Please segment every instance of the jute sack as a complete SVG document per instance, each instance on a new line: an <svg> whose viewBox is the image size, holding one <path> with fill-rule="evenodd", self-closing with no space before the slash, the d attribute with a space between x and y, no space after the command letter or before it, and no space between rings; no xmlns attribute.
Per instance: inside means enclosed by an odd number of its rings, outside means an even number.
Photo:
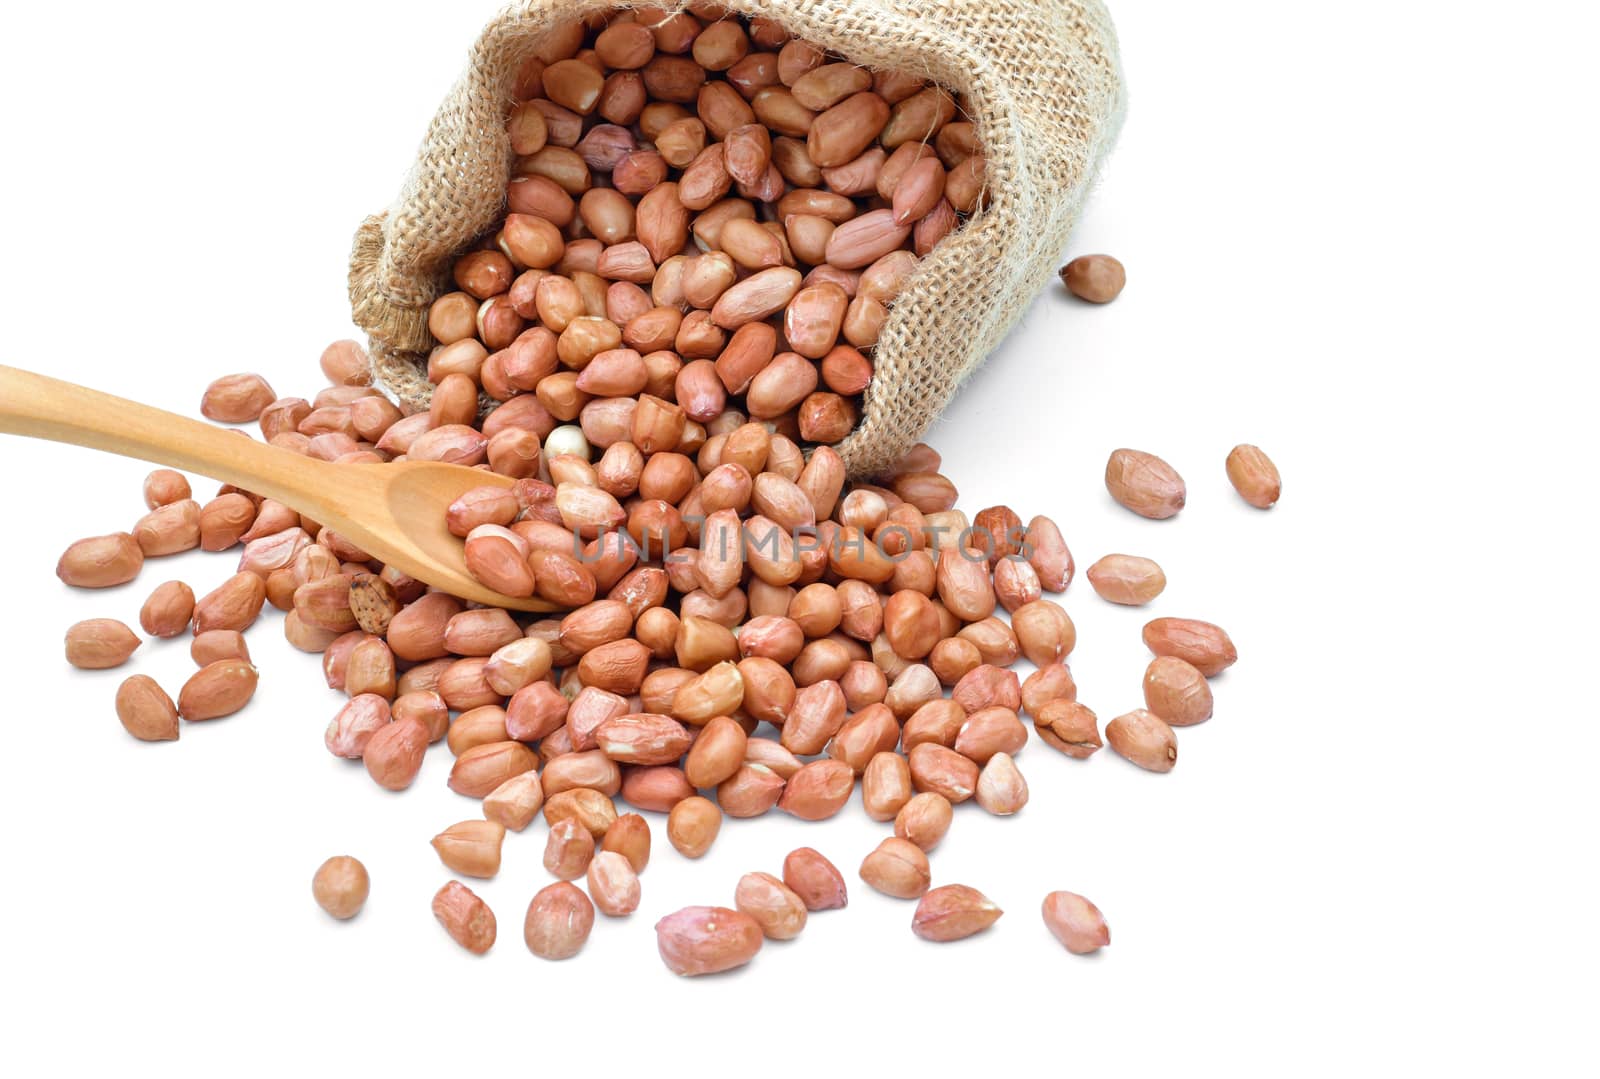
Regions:
<svg viewBox="0 0 1600 1079"><path fill-rule="evenodd" d="M724 7L740 14L773 18L796 36L869 68L914 71L961 95L987 159L987 206L925 258L893 304L873 354L875 370L856 430L836 447L854 477L879 475L908 450L1049 281L1088 189L1120 126L1123 92L1115 34L1101 0L726 0ZM375 374L400 399L419 408L429 400L427 307L447 289L452 260L499 219L514 158L504 126L516 74L548 29L565 21L632 4L625 0L519 0L488 24L469 56L467 69L440 106L396 202L385 213L365 220L355 238L349 277L354 319L369 335Z"/></svg>

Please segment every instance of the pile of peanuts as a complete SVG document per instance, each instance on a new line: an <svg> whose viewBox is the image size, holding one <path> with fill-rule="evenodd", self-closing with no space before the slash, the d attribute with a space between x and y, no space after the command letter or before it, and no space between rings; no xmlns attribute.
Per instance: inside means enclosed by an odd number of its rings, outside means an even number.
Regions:
<svg viewBox="0 0 1600 1079"><path fill-rule="evenodd" d="M370 364L359 344L337 341L321 358L331 384L312 400L278 396L259 375L228 375L207 387L201 412L220 423L256 423L267 441L333 462L439 459L513 478L468 492L447 510L473 575L503 595L540 597L571 613L535 618L434 592L285 506L227 486L201 506L182 475L161 469L145 480L146 515L130 531L73 543L56 569L68 585L103 588L133 580L147 556L242 547L237 573L203 596L174 580L152 592L138 621L155 638L191 633L196 670L174 701L153 679L135 674L115 695L121 723L140 740L174 740L185 722L229 716L250 701L258 678L242 635L270 603L294 647L322 655L326 684L347 697L324 731L324 746L394 792L410 787L433 743L455 756L448 785L482 810L433 837L439 861L459 877L494 877L507 833L548 822L543 863L557 881L533 896L523 926L528 949L551 960L578 953L599 913L619 918L636 911L656 813L682 856L703 856L727 817L831 818L859 791L866 815L894 829L862 862L859 876L879 893L919 901L911 928L925 940L956 940L992 926L1001 908L966 885L933 886L929 858L966 800L1000 816L1022 810L1029 790L1015 759L1034 733L1059 753L1086 759L1103 745L1098 717L1075 699L1073 621L1053 599L1074 577L1074 560L1055 522L995 505L967 518L934 450L920 443L879 483L849 483L833 444L849 433L872 368L868 353L897 285L981 197L982 160L951 96L916 79L838 62L760 19L744 23L699 3L674 14L643 8L559 32L524 69L509 128L519 159L502 228L454 266L458 288L431 308L433 406L409 416L370 385ZM689 907L657 923L661 958L680 975L719 972L749 962L765 940L796 936L809 913L846 905L845 878L820 852L797 849L777 874L747 873L728 907ZM1160 617L1146 625L1145 705L1105 724L1104 744L1140 767L1164 773L1176 763L1176 728L1210 718L1210 678L1237 658L1226 632L1200 620ZM1170 517L1185 504L1182 477L1154 455L1118 449L1105 469L1111 496L1146 518ZM455 879L436 893L433 914L462 947L481 954L496 938L494 912ZM1103 916L1083 896L1055 891L1043 900L1043 921L1069 951L1090 952L1110 941ZM94 618L67 631L67 659L79 668L117 667L141 642L121 621ZM1158 564L1112 553L1085 574L1111 603L1146 604L1166 585ZM335 918L356 915L370 886L361 862L341 855L317 870L315 898ZM1230 480L1257 507L1277 501L1277 471L1260 450L1242 445L1227 459ZM1037 667L1024 681L1009 667L1022 657Z"/></svg>
<svg viewBox="0 0 1600 1079"><path fill-rule="evenodd" d="M709 4L673 14L645 7L556 33L521 72L508 130L516 158L501 225L454 265L454 290L432 304L428 326L440 345L428 361L435 397L429 420L409 419L376 441L383 450L446 460L474 454L485 436L488 460L507 474L536 474L539 437L556 424L576 424L595 448L625 442L638 451L606 462L620 468L658 451L693 453L735 414L768 424L792 442L833 445L851 433L873 368L869 355L891 302L917 263L983 201L984 160L955 97L910 75L866 70L791 39L771 21L720 18ZM507 405L481 432L470 430L481 394Z"/></svg>

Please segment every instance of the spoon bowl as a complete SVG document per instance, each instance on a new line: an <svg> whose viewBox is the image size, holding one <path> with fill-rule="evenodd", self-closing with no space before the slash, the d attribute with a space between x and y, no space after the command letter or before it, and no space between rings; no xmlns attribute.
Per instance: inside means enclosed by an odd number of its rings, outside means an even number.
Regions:
<svg viewBox="0 0 1600 1079"><path fill-rule="evenodd" d="M300 455L229 430L35 373L0 365L0 432L80 445L205 475L277 501L323 524L388 566L463 600L530 612L547 612L559 609L543 599L506 596L482 586L466 569L463 541L448 531L445 514L451 502L471 488L492 485L511 487L513 479L485 470L434 462L340 465Z"/></svg>

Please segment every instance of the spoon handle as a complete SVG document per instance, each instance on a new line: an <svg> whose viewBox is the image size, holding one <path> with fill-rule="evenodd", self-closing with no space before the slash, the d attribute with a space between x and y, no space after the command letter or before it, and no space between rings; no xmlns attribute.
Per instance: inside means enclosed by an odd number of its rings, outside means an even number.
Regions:
<svg viewBox="0 0 1600 1079"><path fill-rule="evenodd" d="M69 443L202 474L279 501L313 517L321 507L318 489L327 490L325 472L335 466L287 451L222 428L40 374L0 365L0 432Z"/></svg>

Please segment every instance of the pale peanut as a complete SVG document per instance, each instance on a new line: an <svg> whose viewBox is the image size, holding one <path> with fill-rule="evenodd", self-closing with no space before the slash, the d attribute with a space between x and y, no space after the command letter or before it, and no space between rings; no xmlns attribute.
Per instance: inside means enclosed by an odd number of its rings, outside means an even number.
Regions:
<svg viewBox="0 0 1600 1079"><path fill-rule="evenodd" d="M718 973L747 964L760 950L763 940L761 925L748 915L728 908L698 906L685 908L663 918L656 925L658 950L666 966L675 974L690 976Z"/></svg>
<svg viewBox="0 0 1600 1079"><path fill-rule="evenodd" d="M1213 711L1213 696L1209 685L1203 674L1191 664L1174 656L1157 656L1147 668L1143 683L1146 708L1171 726L1191 726L1210 718Z"/></svg>
<svg viewBox="0 0 1600 1079"><path fill-rule="evenodd" d="M318 905L334 918L344 920L354 917L362 908L369 894L370 882L367 871L360 861L350 856L338 856L327 859L315 872L312 884L313 894Z"/></svg>
<svg viewBox="0 0 1600 1079"><path fill-rule="evenodd" d="M77 668L89 670L114 668L123 664L143 642L126 625L114 619L98 618L76 623L68 629L65 638L65 653L68 663Z"/></svg>
<svg viewBox="0 0 1600 1079"><path fill-rule="evenodd" d="M1108 601L1121 605L1140 606L1148 603L1160 595L1166 585L1166 578L1160 566L1148 558L1121 554L1111 554L1103 557L1088 568L1086 576L1096 593Z"/></svg>
<svg viewBox="0 0 1600 1079"><path fill-rule="evenodd" d="M1249 444L1240 444L1230 451L1226 461L1226 470L1230 482L1248 504L1261 509L1271 508L1281 496L1281 481L1277 467L1260 448Z"/></svg>
<svg viewBox="0 0 1600 1079"><path fill-rule="evenodd" d="M878 847L867 855L860 868L860 875L865 882L878 891L896 898L915 898L924 894L928 889L930 881L930 869L927 857L921 848L907 840L894 837L882 841Z"/></svg>
<svg viewBox="0 0 1600 1079"><path fill-rule="evenodd" d="M452 825L434 837L431 842L442 863L451 870L462 875L480 878L491 878L498 872L501 860L501 850L506 828L493 820L467 820Z"/></svg>
<svg viewBox="0 0 1600 1079"><path fill-rule="evenodd" d="M1145 709L1138 709L1112 719L1106 726L1105 739L1115 752L1142 768L1155 772L1168 772L1174 767L1177 757L1177 738L1171 727L1157 716Z"/></svg>
<svg viewBox="0 0 1600 1079"><path fill-rule="evenodd" d="M562 960L577 954L587 940L594 923L594 906L588 897L571 883L563 881L548 886L536 893L529 905L524 921L524 940L530 951L541 959Z"/></svg>
<svg viewBox="0 0 1600 1079"><path fill-rule="evenodd" d="M179 736L179 716L177 708L169 697L154 680L144 675L134 675L124 681L117 690L115 705L119 720L127 731L141 741L157 741L176 740Z"/></svg>
<svg viewBox="0 0 1600 1079"><path fill-rule="evenodd" d="M1108 490L1117 502L1141 516L1153 519L1167 519L1177 514L1186 502L1186 487L1181 477L1167 462L1154 455L1133 449L1118 449L1111 454L1105 470L1105 482Z"/></svg>
<svg viewBox="0 0 1600 1079"><path fill-rule="evenodd" d="M1232 665L1237 660L1237 650L1226 632L1216 625L1198 620L1178 618L1160 618L1146 624L1143 630L1143 639L1151 651L1159 656L1171 656L1187 662L1208 678L1213 677Z"/></svg>
<svg viewBox="0 0 1600 1079"><path fill-rule="evenodd" d="M1068 891L1056 891L1048 894L1042 904L1042 915L1047 928L1066 949L1075 954L1088 954L1110 944L1110 935L1104 917L1096 906L1083 896Z"/></svg>
<svg viewBox="0 0 1600 1079"><path fill-rule="evenodd" d="M454 880L439 889L433 898L431 906L435 917L455 942L474 955L483 955L493 946L497 930L496 919L487 904L467 887Z"/></svg>
<svg viewBox="0 0 1600 1079"><path fill-rule="evenodd" d="M980 892L967 886L954 884L933 889L923 896L913 916L912 929L919 938L935 942L946 942L965 938L991 927L1004 913L999 907Z"/></svg>
<svg viewBox="0 0 1600 1079"><path fill-rule="evenodd" d="M740 879L735 890L735 908L756 921L766 939L787 940L798 936L807 921L807 906L800 896L782 881L769 873L748 873Z"/></svg>

